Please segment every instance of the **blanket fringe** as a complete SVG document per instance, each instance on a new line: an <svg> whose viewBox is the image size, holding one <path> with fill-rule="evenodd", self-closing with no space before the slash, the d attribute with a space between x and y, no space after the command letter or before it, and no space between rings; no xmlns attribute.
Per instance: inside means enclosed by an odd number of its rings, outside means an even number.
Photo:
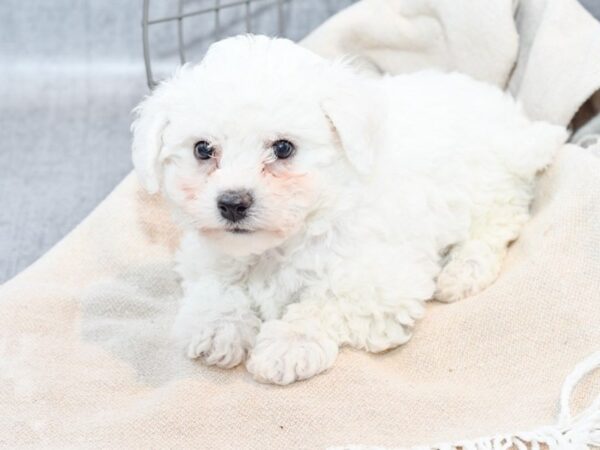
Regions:
<svg viewBox="0 0 600 450"><path fill-rule="evenodd" d="M584 410L578 414L573 415L570 409L570 403L574 389L585 376L596 369L600 369L600 351L591 355L577 365L573 371L566 379L562 387L560 398L560 410L557 425L542 427L534 431L480 438L472 440L465 440L452 443L443 443L430 446L419 446L403 450L550 450L582 450L600 447L600 395ZM349 446L333 447L329 450L387 450L383 447L351 445Z"/></svg>

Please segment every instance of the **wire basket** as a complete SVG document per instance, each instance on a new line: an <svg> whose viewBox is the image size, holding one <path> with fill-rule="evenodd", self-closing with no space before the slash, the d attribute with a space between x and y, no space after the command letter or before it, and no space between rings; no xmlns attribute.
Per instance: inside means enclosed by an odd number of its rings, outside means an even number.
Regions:
<svg viewBox="0 0 600 450"><path fill-rule="evenodd" d="M155 2L143 0L142 35L144 59L148 86L152 89L157 84L157 80L172 72L173 68L189 61L198 61L212 42L232 35L250 32L290 38L296 40L304 36L331 15L354 2L356 0L178 0Z"/></svg>

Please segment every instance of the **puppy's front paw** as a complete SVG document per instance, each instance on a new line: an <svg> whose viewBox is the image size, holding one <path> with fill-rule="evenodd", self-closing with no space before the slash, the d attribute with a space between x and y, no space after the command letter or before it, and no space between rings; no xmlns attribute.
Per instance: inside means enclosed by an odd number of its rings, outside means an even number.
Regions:
<svg viewBox="0 0 600 450"><path fill-rule="evenodd" d="M498 275L502 256L495 254L488 246L473 244L464 247L454 253L437 277L435 299L444 302L453 302L478 293L494 282Z"/></svg>
<svg viewBox="0 0 600 450"><path fill-rule="evenodd" d="M286 322L275 320L264 324L257 338L256 344L246 364L247 369L254 377L259 382L285 385L312 377L322 372L333 365L338 353L338 346L333 340L321 333L316 333Z"/></svg>
<svg viewBox="0 0 600 450"><path fill-rule="evenodd" d="M260 321L255 315L242 320L230 320L225 317L208 321L203 321L194 324L193 328L178 333L180 339L184 341L187 356L192 359L200 359L205 365L215 365L222 368L233 368L242 362L253 345L260 326Z"/></svg>

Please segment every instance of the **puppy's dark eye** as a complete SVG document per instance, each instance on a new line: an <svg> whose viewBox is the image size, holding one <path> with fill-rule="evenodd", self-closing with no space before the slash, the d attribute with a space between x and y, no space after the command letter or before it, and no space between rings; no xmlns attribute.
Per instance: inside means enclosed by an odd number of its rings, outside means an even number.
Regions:
<svg viewBox="0 0 600 450"><path fill-rule="evenodd" d="M279 159L286 159L290 157L294 152L295 148L293 144L286 140L276 140L272 145L273 152L275 156Z"/></svg>
<svg viewBox="0 0 600 450"><path fill-rule="evenodd" d="M214 149L209 142L205 141L198 141L194 146L194 155L197 159L202 160L206 160L211 158L214 154Z"/></svg>

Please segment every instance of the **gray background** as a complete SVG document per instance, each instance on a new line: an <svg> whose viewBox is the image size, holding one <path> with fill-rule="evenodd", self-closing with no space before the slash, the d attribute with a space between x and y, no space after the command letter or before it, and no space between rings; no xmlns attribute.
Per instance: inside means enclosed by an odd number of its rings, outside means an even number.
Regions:
<svg viewBox="0 0 600 450"><path fill-rule="evenodd" d="M84 218L131 169L129 150L130 111L147 91L141 48L141 0L1 0L0 5L0 283L13 276L40 256ZM285 15L287 35L297 40L336 11L352 2L348 0L296 0L288 2ZM176 37L174 24L152 26L151 38L153 61L158 75L168 73L176 64ZM205 16L185 21L191 60L199 60L208 43L215 38L212 17ZM276 30L276 12L263 1L255 8L254 31L272 33ZM223 36L244 31L243 9L236 8L223 15L222 21L226 26ZM154 17L175 12L176 0L154 0L151 13ZM213 4L213 0L186 1L187 10ZM600 0L581 0L589 7L600 17Z"/></svg>
<svg viewBox="0 0 600 450"><path fill-rule="evenodd" d="M0 5L0 282L7 280L38 258L83 219L131 169L130 156L130 111L147 91L141 44L141 0L1 0ZM287 4L285 17L289 37L300 38L332 13L352 2L348 0L296 0ZM175 24L153 25L150 36L157 74L166 74L177 65ZM215 38L212 17L204 16L184 21L191 59L199 59L207 45ZM275 32L277 14L270 1L262 1L257 4L253 25L256 32ZM242 8L232 8L222 14L223 36L245 31ZM151 18L176 12L176 0L153 0ZM213 4L213 0L185 2L187 11Z"/></svg>

